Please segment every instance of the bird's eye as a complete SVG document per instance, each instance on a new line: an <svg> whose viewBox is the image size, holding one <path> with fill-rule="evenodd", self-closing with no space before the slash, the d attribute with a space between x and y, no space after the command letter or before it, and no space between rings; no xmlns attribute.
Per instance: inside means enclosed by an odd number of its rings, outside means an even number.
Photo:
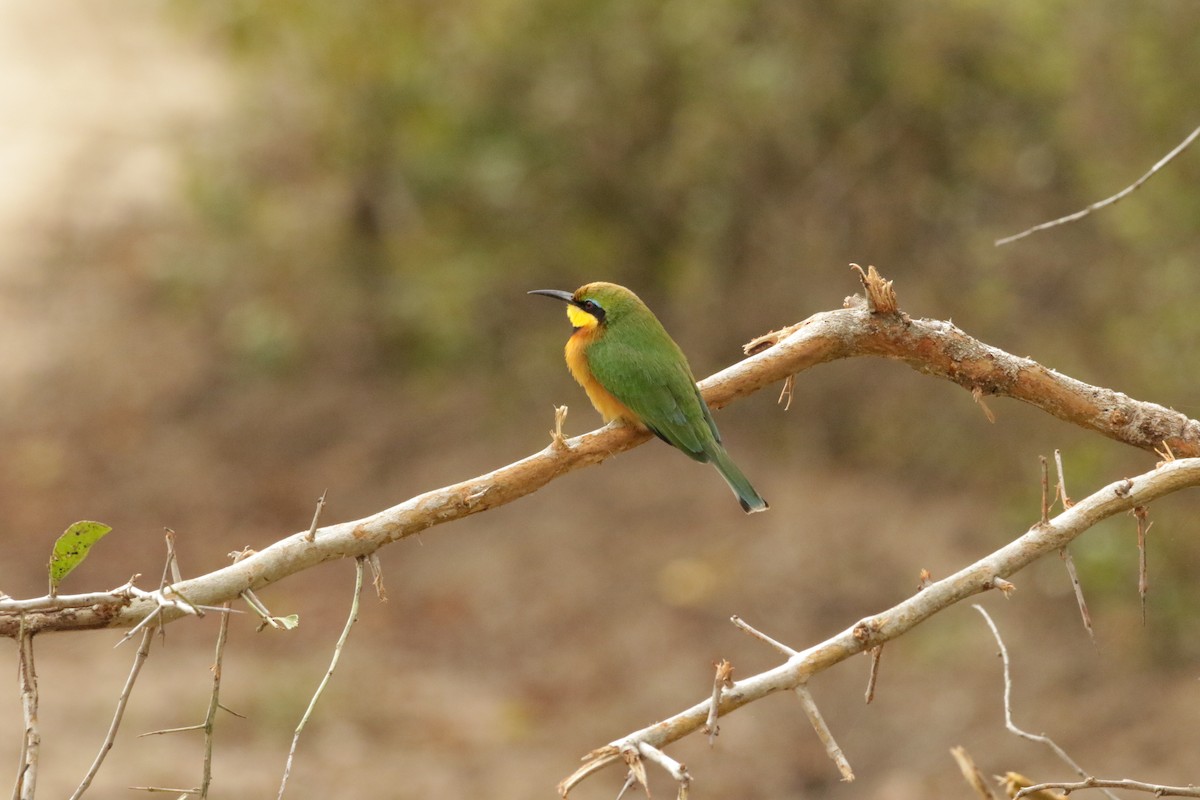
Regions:
<svg viewBox="0 0 1200 800"><path fill-rule="evenodd" d="M591 300L586 300L581 304L581 308L585 311L589 313L594 314L597 310L599 308L596 303Z"/></svg>

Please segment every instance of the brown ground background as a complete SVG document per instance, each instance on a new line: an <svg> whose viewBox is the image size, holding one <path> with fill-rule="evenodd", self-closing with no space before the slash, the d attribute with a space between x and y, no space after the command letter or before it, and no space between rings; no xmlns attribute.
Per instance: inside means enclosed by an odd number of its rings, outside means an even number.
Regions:
<svg viewBox="0 0 1200 800"><path fill-rule="evenodd" d="M300 745L287 797L548 797L586 751L688 706L708 694L713 661L728 657L741 677L774 665L774 654L727 623L732 613L799 649L909 595L922 567L941 577L1012 539L1037 515L1037 456L1063 447L1076 494L1151 466L1153 459L1092 439L1008 401L992 400L1000 422L989 426L965 393L892 364L831 364L800 377L792 410L784 413L769 391L735 404L717 417L733 453L772 504L772 512L745 519L714 474L656 443L557 481L533 497L383 550L387 603L368 595L344 658ZM263 546L308 524L316 496L328 488L327 521L357 518L425 490L490 470L544 446L555 403L570 404L569 432L588 430L596 419L557 361L565 329L558 311L535 303L515 313L526 351L500 353L500 370L357 371L332 362L265 377L225 369L207 318L177 313L146 280L152 252L187 247L179 139L201 140L234 112L234 77L210 43L144 6L52 2L0 5L0 106L7 109L0 202L0 506L4 511L0 588L17 597L41 593L47 549L74 519L103 519L116 531L69 581L69 591L115 586L137 571L148 586L162 568L162 527L177 530L183 570L194 575L223 565L231 549ZM1102 525L1077 545L1098 633L1093 645L1082 628L1060 563L1050 559L1017 576L1013 598L984 597L1014 656L1016 723L1051 736L1097 775L1195 783L1197 723L1194 500L1174 497L1156 505L1150 622L1139 624L1132 521ZM947 751L963 744L988 774L1014 769L1041 779L1070 777L1049 753L1004 731L1000 662L981 618L967 606L947 611L886 649L875 703L863 705L867 661L849 662L815 680L811 688L860 779L842 785L792 697L768 698L724 720L715 749L697 737L669 748L694 774L693 798L910 798L969 796ZM246 717L219 718L212 797L273 797L294 726L325 669L349 604L353 566L333 563L262 592L275 614L299 613L298 631L255 633L251 616L235 618L224 664L223 703ZM200 778L198 734L137 738L138 733L200 722L207 699L216 619L174 623L145 668L116 744L89 797L130 797L134 785L194 786ZM66 797L93 759L134 651L114 632L38 638L43 724L42 797ZM748 310L694 360L704 375L736 358L741 340L839 304L856 286L841 262L862 259L851 253L820 268L824 283L756 285L770 301L738 300ZM921 268L877 260L911 314L961 317L952 287L924 289ZM15 765L21 726L15 679L0 694L0 763ZM624 777L615 769L586 781L574 797L612 798ZM1121 366L1091 373L1057 341L1058 366L1084 380L1116 380ZM497 278L498 303L522 303L529 284ZM1006 347L1003 322L988 321L981 334ZM650 772L657 797L673 793L665 776ZM908 456L915 435L935 466ZM832 432L826 421L845 403L844 428ZM594 276L566 274L556 285L565 289ZM1136 376L1113 386L1142 397ZM857 432L873 436L866 447L847 445Z"/></svg>

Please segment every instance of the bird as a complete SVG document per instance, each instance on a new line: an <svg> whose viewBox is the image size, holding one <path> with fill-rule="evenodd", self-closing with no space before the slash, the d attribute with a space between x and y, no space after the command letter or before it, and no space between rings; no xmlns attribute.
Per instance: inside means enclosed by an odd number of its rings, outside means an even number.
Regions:
<svg viewBox="0 0 1200 800"><path fill-rule="evenodd" d="M768 505L728 455L710 411L701 395L685 355L647 305L631 290L610 282L591 282L572 292L557 290L532 290L529 294L542 295L567 302L567 316L574 329L565 346L566 365L606 423L617 420L652 433L696 461L712 463L734 493L745 513L767 510Z"/></svg>

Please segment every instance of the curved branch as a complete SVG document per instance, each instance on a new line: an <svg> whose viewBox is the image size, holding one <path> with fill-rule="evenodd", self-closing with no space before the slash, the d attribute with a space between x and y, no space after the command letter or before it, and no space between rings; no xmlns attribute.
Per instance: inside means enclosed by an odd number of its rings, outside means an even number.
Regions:
<svg viewBox="0 0 1200 800"><path fill-rule="evenodd" d="M849 302L847 308L815 314L807 320L751 342L756 354L699 382L706 400L716 409L822 362L858 356L877 356L903 361L922 373L945 378L978 393L1008 395L1038 407L1059 418L1151 452L1165 441L1177 456L1200 456L1200 423L1156 404L1135 401L1120 393L1076 381L1026 358L1020 358L971 338L949 322L912 319L894 310L894 294L887 303L876 303L877 273L863 280L872 301L870 309L860 298ZM184 615L188 606L216 605L326 561L371 554L383 546L426 529L508 503L533 492L567 472L595 464L649 440L650 434L616 424L567 440L555 440L542 451L478 477L422 494L360 520L321 527L310 542L308 531L293 534L232 565L161 590L167 598L184 597L187 602L163 605L160 598L113 593L108 600L69 595L30 601L0 600L0 636L15 637L20 629L20 610L24 610L26 630L34 632L134 626L160 606L164 623Z"/></svg>
<svg viewBox="0 0 1200 800"><path fill-rule="evenodd" d="M1183 488L1200 485L1200 458L1164 462L1153 471L1108 485L1045 523L1037 523L1018 539L947 578L927 586L912 597L883 612L864 619L831 638L789 657L782 665L739 681L721 693L718 711L720 717L773 693L802 686L814 675L858 654L902 635L935 614L964 599L994 588L996 579L1007 578L1048 553L1056 552L1100 521ZM585 756L585 764L558 786L563 797L585 777L621 759L621 751L646 744L659 749L704 727L710 716L711 696L687 709L649 727L633 732Z"/></svg>

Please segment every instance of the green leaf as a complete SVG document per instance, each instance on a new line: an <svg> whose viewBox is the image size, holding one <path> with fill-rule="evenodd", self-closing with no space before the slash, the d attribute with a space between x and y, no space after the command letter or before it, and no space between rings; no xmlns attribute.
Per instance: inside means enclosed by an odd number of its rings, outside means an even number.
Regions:
<svg viewBox="0 0 1200 800"><path fill-rule="evenodd" d="M50 593L54 594L63 578L81 563L85 559L93 545L112 530L111 526L98 522L85 520L74 523L59 537L55 544L49 565Z"/></svg>
<svg viewBox="0 0 1200 800"><path fill-rule="evenodd" d="M299 624L299 619L298 614L293 614L285 617L279 617L275 618L278 622L282 624L285 630L290 630L296 628Z"/></svg>

